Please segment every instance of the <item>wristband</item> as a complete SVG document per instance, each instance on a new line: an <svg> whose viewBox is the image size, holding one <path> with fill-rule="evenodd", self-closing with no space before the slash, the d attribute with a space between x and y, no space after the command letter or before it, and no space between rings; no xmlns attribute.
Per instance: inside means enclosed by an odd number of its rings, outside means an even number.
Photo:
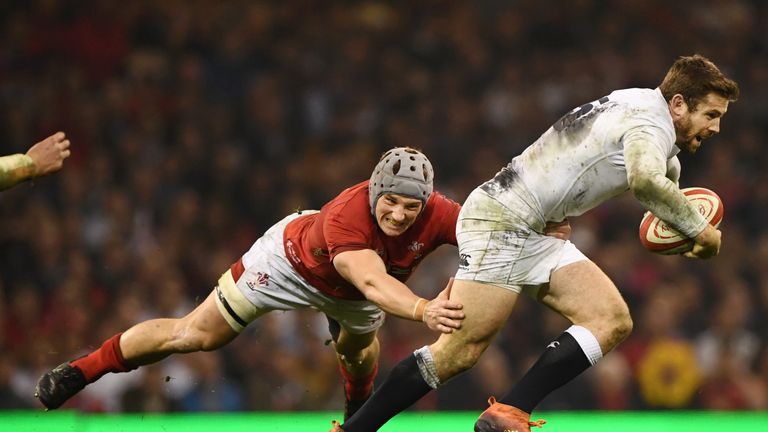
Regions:
<svg viewBox="0 0 768 432"><path fill-rule="evenodd" d="M428 302L425 298L419 298L414 307L412 315L413 320L418 321L424 321L424 311Z"/></svg>

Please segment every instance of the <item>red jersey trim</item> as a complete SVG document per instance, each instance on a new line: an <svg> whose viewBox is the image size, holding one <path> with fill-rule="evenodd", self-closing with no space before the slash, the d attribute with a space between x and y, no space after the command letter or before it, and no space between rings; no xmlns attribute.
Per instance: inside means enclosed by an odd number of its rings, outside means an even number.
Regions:
<svg viewBox="0 0 768 432"><path fill-rule="evenodd" d="M232 265L230 269L232 276L235 282L237 282L240 278L244 272L244 266L242 262L242 257L239 259L233 264Z"/></svg>

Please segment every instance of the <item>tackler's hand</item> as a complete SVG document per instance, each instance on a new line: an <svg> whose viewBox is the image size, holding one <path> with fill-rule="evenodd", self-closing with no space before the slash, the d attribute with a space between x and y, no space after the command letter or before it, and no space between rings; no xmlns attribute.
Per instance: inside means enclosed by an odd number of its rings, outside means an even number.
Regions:
<svg viewBox="0 0 768 432"><path fill-rule="evenodd" d="M423 320L431 330L435 330L444 333L451 333L455 330L461 328L461 322L465 317L462 310L463 305L449 299L453 281L451 277L446 287L435 299L428 302L424 310Z"/></svg>

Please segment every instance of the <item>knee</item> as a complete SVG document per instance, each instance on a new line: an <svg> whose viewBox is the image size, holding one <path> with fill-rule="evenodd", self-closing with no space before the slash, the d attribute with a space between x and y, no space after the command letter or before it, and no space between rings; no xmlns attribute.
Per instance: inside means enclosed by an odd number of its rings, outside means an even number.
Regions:
<svg viewBox="0 0 768 432"><path fill-rule="evenodd" d="M626 312L615 318L614 329L614 336L618 342L622 341L628 337L631 333L633 329L633 321L631 316L628 310Z"/></svg>
<svg viewBox="0 0 768 432"><path fill-rule="evenodd" d="M172 329L170 344L174 352L184 353L200 351L201 341L198 336L197 332L191 331L189 324L183 319L179 319L174 322Z"/></svg>
<svg viewBox="0 0 768 432"><path fill-rule="evenodd" d="M477 362L481 355L484 350L476 345L469 345L457 358L456 367L458 373L471 369Z"/></svg>
<svg viewBox="0 0 768 432"><path fill-rule="evenodd" d="M379 343L377 339L373 339L369 345L363 347L358 345L351 346L337 347L336 353L343 359L343 361L348 364L361 364L370 361L377 361L379 354Z"/></svg>
<svg viewBox="0 0 768 432"><path fill-rule="evenodd" d="M219 340L212 335L206 334L201 337L198 342L198 351L212 351L217 349L221 347L226 343Z"/></svg>
<svg viewBox="0 0 768 432"><path fill-rule="evenodd" d="M379 342L375 332L361 335L353 335L343 330L338 340L334 345L337 354L350 362L360 362L372 356L378 358L379 348Z"/></svg>
<svg viewBox="0 0 768 432"><path fill-rule="evenodd" d="M608 345L612 347L618 344L629 336L633 329L633 321L626 304L622 307L618 308L610 316L610 322L608 323L609 331L609 336Z"/></svg>
<svg viewBox="0 0 768 432"><path fill-rule="evenodd" d="M591 330L594 335L597 339L605 353L611 350L629 336L633 328L633 322L626 304L622 303L608 308L604 308L591 311L590 319L579 322L573 324L581 325Z"/></svg>
<svg viewBox="0 0 768 432"><path fill-rule="evenodd" d="M468 343L444 349L441 352L436 353L436 357L442 359L444 364L438 367L441 380L445 380L447 377L451 377L470 369L475 365L487 346L487 343Z"/></svg>
<svg viewBox="0 0 768 432"><path fill-rule="evenodd" d="M223 341L212 332L208 331L182 319L176 323L172 336L172 343L174 347L174 351L181 353L187 353L201 351L212 351L218 349L227 342Z"/></svg>

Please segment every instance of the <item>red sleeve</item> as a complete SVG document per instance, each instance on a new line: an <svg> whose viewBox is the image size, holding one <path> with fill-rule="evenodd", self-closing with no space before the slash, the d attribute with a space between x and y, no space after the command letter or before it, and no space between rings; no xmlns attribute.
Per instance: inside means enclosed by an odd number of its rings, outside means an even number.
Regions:
<svg viewBox="0 0 768 432"><path fill-rule="evenodd" d="M440 225L442 228L441 234L442 238L445 242L453 245L457 245L456 232L456 225L459 213L461 209L461 205L454 201L435 191L435 206L436 214L440 215Z"/></svg>
<svg viewBox="0 0 768 432"><path fill-rule="evenodd" d="M323 233L328 249L329 255L331 262L340 253L353 250L373 249L370 243L370 225L371 223L369 215L360 213L359 209L355 209L353 205L339 205L330 209L324 221L323 228Z"/></svg>

